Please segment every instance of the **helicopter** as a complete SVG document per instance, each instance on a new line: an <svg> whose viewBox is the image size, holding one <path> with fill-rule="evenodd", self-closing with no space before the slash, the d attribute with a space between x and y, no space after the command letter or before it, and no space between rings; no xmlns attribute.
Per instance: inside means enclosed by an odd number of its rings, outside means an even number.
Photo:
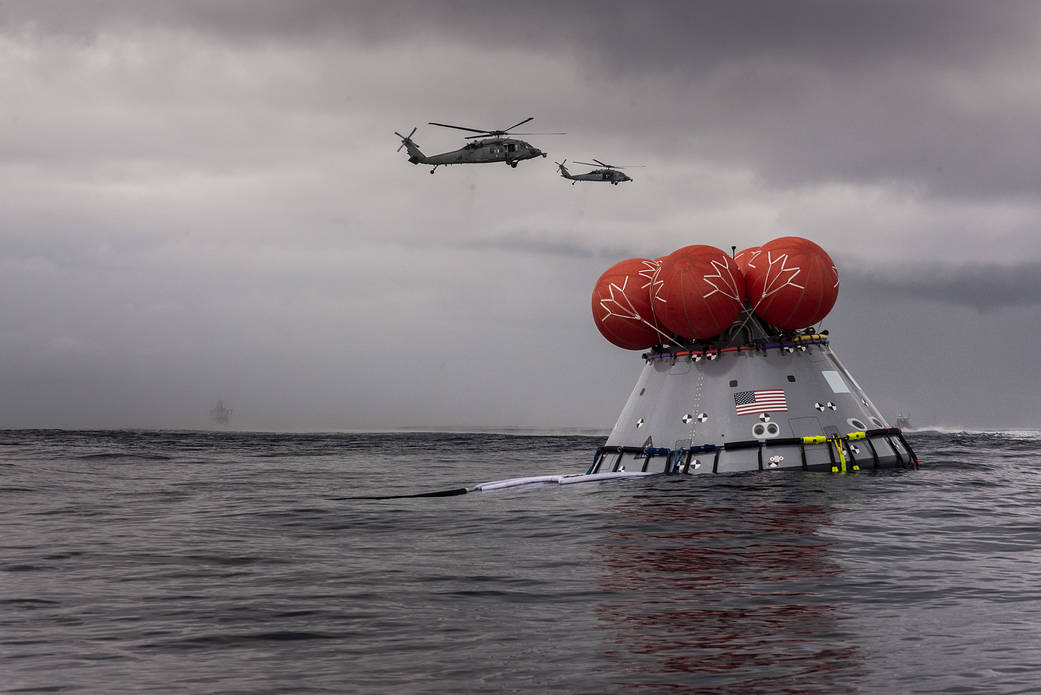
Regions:
<svg viewBox="0 0 1041 695"><path fill-rule="evenodd" d="M534 119L529 117L504 130L485 130L433 122L428 124L478 133L478 135L466 136L466 139L487 138L468 143L459 150L427 156L418 147L411 137L418 129L414 127L407 137L395 131L402 143L398 150L405 147L409 155L409 162L416 164L432 164L431 175L435 172L438 166L455 164L488 163L503 162L515 168L518 162L540 156L547 157L546 153L525 141L506 136L509 131ZM541 135L561 135L565 133L545 133ZM521 133L527 135L536 133Z"/></svg>
<svg viewBox="0 0 1041 695"><path fill-rule="evenodd" d="M593 163L577 162L573 163L585 166L603 167L584 174L571 174L566 167L566 159L562 162L555 162L559 168L561 176L572 181L572 186L578 181L609 182L614 185L627 181L632 181L633 179L621 171L623 167L604 163L594 158ZM629 165L634 166L644 166L642 165Z"/></svg>

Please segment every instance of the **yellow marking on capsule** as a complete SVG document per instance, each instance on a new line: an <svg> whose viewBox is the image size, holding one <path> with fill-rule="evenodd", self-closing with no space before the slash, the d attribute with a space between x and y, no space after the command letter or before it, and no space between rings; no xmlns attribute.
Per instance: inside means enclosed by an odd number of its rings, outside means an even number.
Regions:
<svg viewBox="0 0 1041 695"><path fill-rule="evenodd" d="M846 461L841 442L841 440L838 436L830 440L834 443L834 444L839 456L840 463L841 469L841 473L846 474ZM832 471L835 472L834 466Z"/></svg>
<svg viewBox="0 0 1041 695"><path fill-rule="evenodd" d="M803 442L809 444L821 444L827 442L826 437L822 436L803 436Z"/></svg>
<svg viewBox="0 0 1041 695"><path fill-rule="evenodd" d="M847 435L848 440L858 440L865 439L867 433L860 431L855 431L857 432L852 432Z"/></svg>

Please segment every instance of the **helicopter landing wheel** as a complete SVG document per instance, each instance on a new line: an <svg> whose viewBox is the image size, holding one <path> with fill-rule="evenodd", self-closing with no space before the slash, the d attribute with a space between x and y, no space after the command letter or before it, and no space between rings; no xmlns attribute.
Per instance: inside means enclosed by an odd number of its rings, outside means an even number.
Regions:
<svg viewBox="0 0 1041 695"><path fill-rule="evenodd" d="M517 162L514 161L509 163L512 169L517 167Z"/></svg>

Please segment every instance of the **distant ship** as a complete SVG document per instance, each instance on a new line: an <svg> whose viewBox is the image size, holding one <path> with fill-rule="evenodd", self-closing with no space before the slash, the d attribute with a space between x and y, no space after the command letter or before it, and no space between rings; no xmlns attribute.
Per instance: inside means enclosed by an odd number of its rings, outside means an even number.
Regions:
<svg viewBox="0 0 1041 695"><path fill-rule="evenodd" d="M908 415L904 414L898 414L895 419L894 424L897 427L903 430L913 429Z"/></svg>
<svg viewBox="0 0 1041 695"><path fill-rule="evenodd" d="M217 404L214 408L210 410L210 416L212 420L219 424L225 425L229 424L232 410L224 407L222 400L218 400Z"/></svg>

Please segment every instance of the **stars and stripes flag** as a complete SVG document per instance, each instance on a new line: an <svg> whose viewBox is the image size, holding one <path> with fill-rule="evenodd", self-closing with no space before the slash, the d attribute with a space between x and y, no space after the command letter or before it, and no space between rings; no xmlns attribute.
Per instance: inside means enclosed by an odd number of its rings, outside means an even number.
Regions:
<svg viewBox="0 0 1041 695"><path fill-rule="evenodd" d="M785 412L788 410L786 396L783 389L765 389L759 390L738 392L734 394L735 406L738 415Z"/></svg>

